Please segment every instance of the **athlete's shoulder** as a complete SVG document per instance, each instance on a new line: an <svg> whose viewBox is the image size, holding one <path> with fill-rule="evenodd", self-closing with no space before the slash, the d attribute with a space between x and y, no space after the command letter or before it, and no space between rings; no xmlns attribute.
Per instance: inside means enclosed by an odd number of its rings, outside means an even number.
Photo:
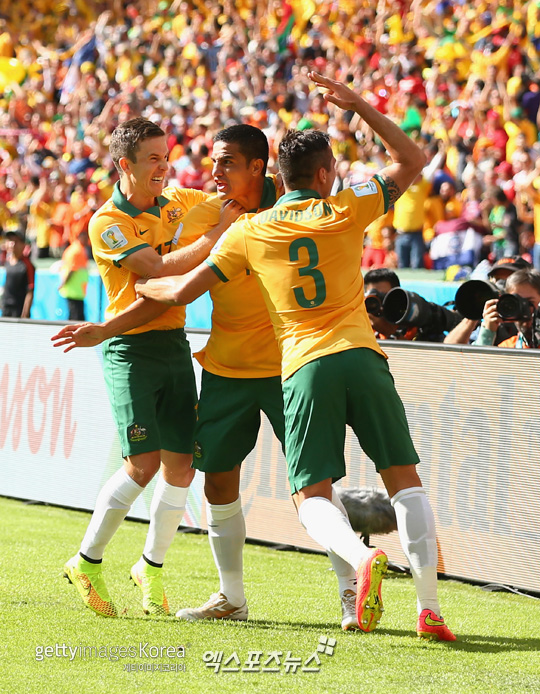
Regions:
<svg viewBox="0 0 540 694"><path fill-rule="evenodd" d="M92 233L92 230L102 230L111 225L116 225L132 227L136 227L132 217L119 209L110 198L93 214L89 222L89 232Z"/></svg>
<svg viewBox="0 0 540 694"><path fill-rule="evenodd" d="M194 206L203 202L210 197L210 194L199 190L178 187L180 186L171 185L163 189L161 196L172 202L179 203L187 210Z"/></svg>

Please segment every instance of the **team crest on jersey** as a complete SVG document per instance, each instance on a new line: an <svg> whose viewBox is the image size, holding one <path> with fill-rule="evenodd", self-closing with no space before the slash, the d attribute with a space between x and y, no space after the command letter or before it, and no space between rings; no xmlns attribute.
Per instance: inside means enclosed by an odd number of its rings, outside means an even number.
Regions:
<svg viewBox="0 0 540 694"><path fill-rule="evenodd" d="M379 192L376 185L371 179L370 181L356 185L352 186L351 188L356 196L359 197L376 194Z"/></svg>
<svg viewBox="0 0 540 694"><path fill-rule="evenodd" d="M115 250L120 248L128 244L128 241L119 227L115 225L110 227L101 233L101 237L105 243L111 250Z"/></svg>
<svg viewBox="0 0 540 694"><path fill-rule="evenodd" d="M169 223L173 223L178 221L182 218L183 214L181 208L174 208L170 209L167 209L167 213L168 221Z"/></svg>
<svg viewBox="0 0 540 694"><path fill-rule="evenodd" d="M140 442L145 440L148 438L147 431L146 427L142 426L138 424L134 424L128 432L128 437L130 442Z"/></svg>
<svg viewBox="0 0 540 694"><path fill-rule="evenodd" d="M202 448L199 442L195 440L194 445L194 457L198 459L202 458Z"/></svg>

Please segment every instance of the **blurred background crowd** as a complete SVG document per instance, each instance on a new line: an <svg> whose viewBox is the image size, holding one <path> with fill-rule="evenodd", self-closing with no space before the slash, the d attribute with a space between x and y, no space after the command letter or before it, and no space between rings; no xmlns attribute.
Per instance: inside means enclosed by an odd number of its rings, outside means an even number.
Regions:
<svg viewBox="0 0 540 694"><path fill-rule="evenodd" d="M0 227L4 232L25 229L28 253L37 258L61 258L67 246L80 237L94 211L110 196L117 175L108 153L109 136L117 124L140 114L159 123L169 136L171 183L212 191L211 159L212 139L219 129L243 121L263 129L270 142L270 171L276 171L276 148L286 128L321 128L330 134L338 164L336 190L367 179L387 162L384 149L368 128L324 101L306 75L312 69L345 82L393 120L425 149L429 165L390 212L370 227L366 238L365 267L447 269L451 278L483 261L492 264L504 256L522 256L540 270L540 144L538 137L540 94L540 0L379 0L378 4L364 0L155 0L94 2L90 0L0 0Z"/></svg>

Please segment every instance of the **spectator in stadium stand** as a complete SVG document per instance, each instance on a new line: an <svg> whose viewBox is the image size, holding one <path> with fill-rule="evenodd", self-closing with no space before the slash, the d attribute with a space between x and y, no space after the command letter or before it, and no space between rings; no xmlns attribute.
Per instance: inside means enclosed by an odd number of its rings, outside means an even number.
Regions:
<svg viewBox="0 0 540 694"><path fill-rule="evenodd" d="M188 160L187 165L179 171L176 177L179 185L184 188L190 188L198 190L204 190L206 185L212 178L210 170L203 165L203 159L209 155L208 147L204 144L201 145L195 142L186 149L186 155Z"/></svg>
<svg viewBox="0 0 540 694"><path fill-rule="evenodd" d="M89 239L87 230L82 230L77 237L65 250L61 258L59 294L68 300L69 320L74 321L85 321L84 300L86 294L88 279L88 255Z"/></svg>
<svg viewBox="0 0 540 694"><path fill-rule="evenodd" d="M437 170L442 166L445 157L444 144L440 141L441 146L433 156L430 161L412 184L395 203L393 223L396 230L395 248L397 255L399 268L412 268L416 269L424 267L424 254L426 249L424 239L424 233L425 217L424 213L425 205L431 191L433 179Z"/></svg>
<svg viewBox="0 0 540 694"><path fill-rule="evenodd" d="M2 298L2 317L14 317L29 318L34 294L35 269L28 256L25 252L27 247L24 231L20 230L13 230L6 233L6 248L5 281Z"/></svg>
<svg viewBox="0 0 540 694"><path fill-rule="evenodd" d="M510 275L506 283L506 290L509 294L518 295L528 302L529 317L523 317L515 322L517 334L499 343L498 347L524 349L534 347L539 348L538 339L539 335L533 332L534 319L540 305L540 272L534 269L521 269ZM473 345L494 345L498 328L502 322L497 307L499 299L491 299L486 302L484 309L480 332Z"/></svg>
<svg viewBox="0 0 540 694"><path fill-rule="evenodd" d="M130 4L127 9L117 1L99 15L104 3L90 0L74 15L52 0L5 6L2 52L15 61L9 75L0 74L0 96L0 167L7 172L4 202L24 219L31 190L30 179L40 176L43 168L66 175L76 142L83 142L86 153L98 170L114 172L107 158L107 142L115 125L137 115L158 118L171 138L183 134L182 148L206 132L208 146L214 133L230 122L249 122L260 110L266 112L270 145L269 172L276 173L276 148L286 127L295 127L302 116L334 137L337 148L346 146L353 173L370 159L381 166L379 145L368 132L360 132L354 144L343 140L342 117L305 84L293 89L290 81L314 66L362 90L372 105L398 123L418 128L422 142L444 141L447 149L446 168L460 190L476 177L484 190L493 185L502 185L493 169L504 162L503 139L507 137L505 158L513 167L515 186L533 170L540 148L536 135L540 98L537 4L516 0L499 8L474 0L470 3L448 2L442 10L434 0L415 0L397 5L390 0L380 0L374 8L351 3L333 4L312 0L303 11L301 2L255 3L255 10L244 0L224 6L213 0L195 5L184 0ZM34 237L33 221L26 231Z"/></svg>
<svg viewBox="0 0 540 694"><path fill-rule="evenodd" d="M519 248L519 233L520 223L515 205L510 201L503 190L498 187L493 187L486 192L486 196L481 205L482 217L485 227L490 231L483 239L484 244L490 243L492 255L495 260L510 256L517 255Z"/></svg>

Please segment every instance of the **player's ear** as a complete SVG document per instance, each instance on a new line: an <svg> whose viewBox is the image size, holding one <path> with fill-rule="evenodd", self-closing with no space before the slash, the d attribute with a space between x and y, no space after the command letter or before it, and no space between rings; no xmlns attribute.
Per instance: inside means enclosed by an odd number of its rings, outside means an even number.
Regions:
<svg viewBox="0 0 540 694"><path fill-rule="evenodd" d="M129 170L129 161L127 157L121 157L118 162L120 167L121 168L123 173L127 173Z"/></svg>
<svg viewBox="0 0 540 694"><path fill-rule="evenodd" d="M258 158L255 158L251 160L250 165L251 173L255 176L260 176L262 173L264 169L264 164L263 160Z"/></svg>

